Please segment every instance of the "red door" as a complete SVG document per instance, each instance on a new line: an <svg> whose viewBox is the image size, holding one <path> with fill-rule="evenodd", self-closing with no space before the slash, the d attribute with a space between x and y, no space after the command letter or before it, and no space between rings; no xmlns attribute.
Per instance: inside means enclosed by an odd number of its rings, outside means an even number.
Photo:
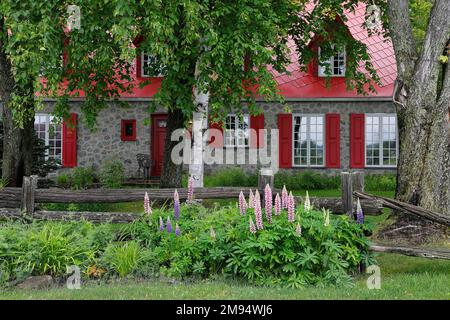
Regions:
<svg viewBox="0 0 450 320"><path fill-rule="evenodd" d="M165 141L166 133L166 126L167 114L158 114L152 115L151 138L151 152L152 156L153 164L151 171L151 176L160 176L163 162L163 157Z"/></svg>

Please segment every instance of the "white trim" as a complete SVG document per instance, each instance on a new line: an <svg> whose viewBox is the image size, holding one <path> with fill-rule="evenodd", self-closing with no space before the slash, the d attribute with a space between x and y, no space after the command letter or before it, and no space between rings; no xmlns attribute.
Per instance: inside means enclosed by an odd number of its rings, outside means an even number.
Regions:
<svg viewBox="0 0 450 320"><path fill-rule="evenodd" d="M328 61L332 72L330 76L325 73L326 68L321 66L320 64L321 58L320 60L321 53L321 49L319 46L318 51L318 76L321 77L329 77L327 76L341 78L346 76L347 61L346 56L346 51L345 47L343 51L344 61L344 71L342 75L338 75L333 73L334 69L334 55L329 58ZM338 54L340 53L342 52L338 52Z"/></svg>
<svg viewBox="0 0 450 320"><path fill-rule="evenodd" d="M399 145L398 126L397 115L394 113L365 113L364 116L364 168L397 168L398 164L399 150ZM395 117L396 135L396 165L383 165L383 127L382 118L385 117ZM366 142L367 132L366 128L367 122L367 117L377 117L380 119L379 126L379 158L380 164L376 165L367 165L367 146Z"/></svg>
<svg viewBox="0 0 450 320"><path fill-rule="evenodd" d="M141 58L141 72L140 74L142 78L162 78L165 76L161 73L157 75L150 76L145 74L144 71L144 55L151 56L147 53L143 52L141 54L140 60Z"/></svg>
<svg viewBox="0 0 450 320"><path fill-rule="evenodd" d="M234 147L235 148L247 148L249 147L251 143L250 141L251 137L250 132L251 121L250 116L249 114L242 114L243 118L247 117L248 121L248 128L243 130L244 132L247 131L248 137L247 142L248 143L243 145L239 145L235 142L237 142L237 130L242 130L242 129L237 128L239 127L240 120L238 115L234 113L229 113L225 118L225 125L223 129L223 146L226 148ZM226 144L225 134L226 130L227 120L228 117L235 117L235 126L233 138L234 144ZM230 131L233 129L229 129Z"/></svg>
<svg viewBox="0 0 450 320"><path fill-rule="evenodd" d="M325 123L326 119L325 114L311 114L297 113L293 113L292 116L292 167L311 168L326 168L326 125ZM310 117L322 117L322 122L323 130L322 128L323 140L323 165L311 165L310 162ZM307 159L308 165L296 165L295 162L295 147L294 149L295 143L294 135L295 127L295 117L306 117L307 121L307 134L306 138L307 142Z"/></svg>

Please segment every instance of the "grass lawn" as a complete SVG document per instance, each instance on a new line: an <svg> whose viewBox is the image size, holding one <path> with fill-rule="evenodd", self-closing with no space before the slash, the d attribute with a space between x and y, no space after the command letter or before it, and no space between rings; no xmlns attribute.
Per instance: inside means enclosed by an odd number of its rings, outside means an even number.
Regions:
<svg viewBox="0 0 450 320"><path fill-rule="evenodd" d="M285 300L292 299L446 299L450 299L450 261L441 261L387 254L380 254L377 259L381 270L381 290L369 290L366 286L366 280L369 275L363 274L356 278L354 287L350 288L307 288L303 289L273 288L250 286L236 282L221 280L212 280L186 284L182 283L172 284L160 281L136 282L125 281L103 285L87 284L79 290L71 290L63 288L35 291L18 290L0 292L0 299L202 299L281 299Z"/></svg>

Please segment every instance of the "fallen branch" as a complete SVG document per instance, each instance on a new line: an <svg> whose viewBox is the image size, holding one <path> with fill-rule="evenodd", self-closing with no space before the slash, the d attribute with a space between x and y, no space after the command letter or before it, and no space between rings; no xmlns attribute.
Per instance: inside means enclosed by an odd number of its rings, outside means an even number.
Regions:
<svg viewBox="0 0 450 320"><path fill-rule="evenodd" d="M379 200L382 202L383 206L391 209L400 211L404 213L418 217L450 227L450 215L447 215L439 213L403 202L397 200L384 197L371 195L363 192L355 191L354 195L362 199Z"/></svg>
<svg viewBox="0 0 450 320"><path fill-rule="evenodd" d="M432 259L441 259L450 260L450 250L440 249L425 249L421 248L399 247L391 247L385 246L373 245L368 249L375 252L393 253L405 255L410 256L414 256Z"/></svg>

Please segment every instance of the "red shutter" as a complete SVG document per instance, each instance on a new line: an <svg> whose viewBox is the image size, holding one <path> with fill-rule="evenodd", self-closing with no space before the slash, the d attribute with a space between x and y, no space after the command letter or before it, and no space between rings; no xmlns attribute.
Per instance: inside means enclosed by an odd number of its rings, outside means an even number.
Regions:
<svg viewBox="0 0 450 320"><path fill-rule="evenodd" d="M350 114L350 168L365 168L365 156L364 152L365 148L365 121L364 114Z"/></svg>
<svg viewBox="0 0 450 320"><path fill-rule="evenodd" d="M279 143L279 168L292 168L292 140L293 134L292 125L292 114L278 114Z"/></svg>
<svg viewBox="0 0 450 320"><path fill-rule="evenodd" d="M326 168L340 168L340 114L326 114Z"/></svg>
<svg viewBox="0 0 450 320"><path fill-rule="evenodd" d="M222 148L223 146L223 131L222 124L220 123L214 123L210 122L209 127L210 141L209 146L213 148Z"/></svg>
<svg viewBox="0 0 450 320"><path fill-rule="evenodd" d="M263 114L255 116L251 115L250 118L250 129L254 130L251 130L250 145L251 148L260 148L264 147L264 114Z"/></svg>
<svg viewBox="0 0 450 320"><path fill-rule="evenodd" d="M62 163L64 167L76 167L77 163L77 114L71 113L69 118L64 120L63 125L63 134L62 159Z"/></svg>

